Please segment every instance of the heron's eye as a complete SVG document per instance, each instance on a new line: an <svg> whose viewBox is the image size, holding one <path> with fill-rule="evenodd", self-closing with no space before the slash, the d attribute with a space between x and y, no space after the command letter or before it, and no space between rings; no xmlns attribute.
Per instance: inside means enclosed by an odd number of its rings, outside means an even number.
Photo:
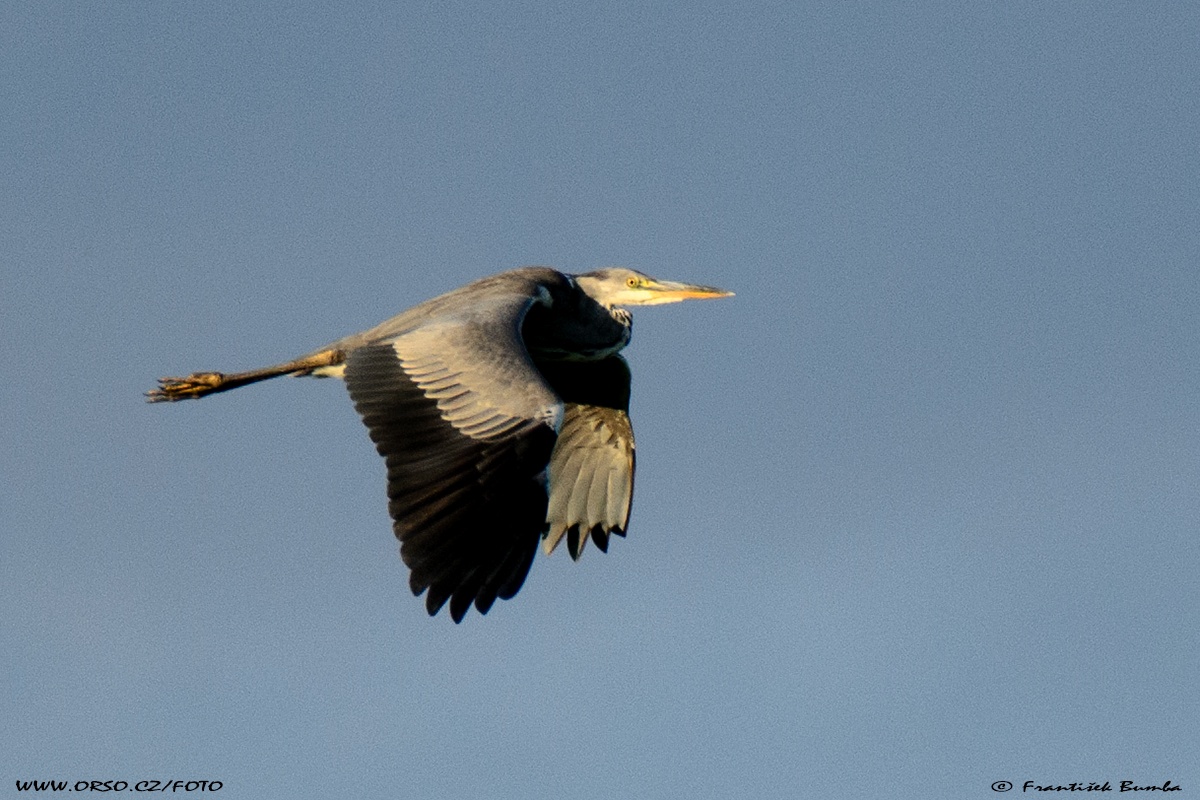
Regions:
<svg viewBox="0 0 1200 800"><path fill-rule="evenodd" d="M629 288L636 288L639 284L638 278L632 276L627 279L626 283Z"/></svg>

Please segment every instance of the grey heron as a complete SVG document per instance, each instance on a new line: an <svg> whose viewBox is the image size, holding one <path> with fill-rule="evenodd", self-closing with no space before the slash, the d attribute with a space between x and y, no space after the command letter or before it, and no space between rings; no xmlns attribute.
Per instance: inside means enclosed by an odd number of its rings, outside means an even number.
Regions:
<svg viewBox="0 0 1200 800"><path fill-rule="evenodd" d="M497 598L511 599L522 586L540 543L549 554L565 536L571 558L578 559L589 538L606 553L611 535L625 536L631 506L635 466L633 433L629 419L630 371L619 351L630 342L632 307L729 296L733 293L712 287L657 280L628 268L608 268L574 276L543 267L527 267L490 276L425 302L368 330L342 338L299 358L262 369L237 373L200 372L179 378L164 378L146 395L150 403L197 398L283 375L341 377L387 467L389 511L415 596L426 592L427 613L434 615L449 601L451 618L460 623L472 604L485 615Z"/></svg>

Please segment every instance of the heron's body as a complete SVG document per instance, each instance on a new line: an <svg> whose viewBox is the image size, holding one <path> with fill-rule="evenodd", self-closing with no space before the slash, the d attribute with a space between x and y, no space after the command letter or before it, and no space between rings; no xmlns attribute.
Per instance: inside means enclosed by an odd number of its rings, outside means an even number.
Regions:
<svg viewBox="0 0 1200 800"><path fill-rule="evenodd" d="M548 268L528 267L485 278L421 304L369 330L340 339L302 358L247 373L195 373L185 378L164 378L148 398L153 401L198 397L284 374L341 377L388 467L389 509L415 594L428 590L426 605L432 615L448 601L454 621L460 621L472 603L485 614L497 597L509 599L520 589L541 540L549 553L565 536L571 555L577 559L589 537L604 551L612 534L624 535L630 511L634 471L634 440L628 416L630 372L619 352L629 341L631 319L622 306L729 295L717 289L656 281L631 270L608 269L573 277Z"/></svg>

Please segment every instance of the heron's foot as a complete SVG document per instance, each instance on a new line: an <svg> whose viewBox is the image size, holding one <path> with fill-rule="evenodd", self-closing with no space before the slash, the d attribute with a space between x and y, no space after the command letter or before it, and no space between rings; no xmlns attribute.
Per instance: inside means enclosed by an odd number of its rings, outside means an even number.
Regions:
<svg viewBox="0 0 1200 800"><path fill-rule="evenodd" d="M146 392L147 402L159 402L198 398L219 390L227 381L226 374L217 372L200 372L191 374L186 377L167 377L159 379L159 384L158 388Z"/></svg>

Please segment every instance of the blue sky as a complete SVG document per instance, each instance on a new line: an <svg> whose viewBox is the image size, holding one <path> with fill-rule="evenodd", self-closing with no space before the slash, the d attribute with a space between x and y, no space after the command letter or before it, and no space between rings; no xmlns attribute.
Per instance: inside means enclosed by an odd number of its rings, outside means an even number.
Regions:
<svg viewBox="0 0 1200 800"><path fill-rule="evenodd" d="M0 703L3 779L220 779L228 797L991 797L991 782L1166 781L1200 792L1200 599L1200 322L1200 11L1193 4L479 3L266 4L8 4L0 15L0 352L7 367L0 438L0 664L11 688ZM140 396L161 375L257 367L295 356L480 276L528 263L580 272L611 264L735 290L736 299L639 311L630 348L639 473L629 536L602 555L540 557L519 597L456 626L411 598L385 510L383 469L339 382L280 380L196 403L148 407Z"/></svg>

